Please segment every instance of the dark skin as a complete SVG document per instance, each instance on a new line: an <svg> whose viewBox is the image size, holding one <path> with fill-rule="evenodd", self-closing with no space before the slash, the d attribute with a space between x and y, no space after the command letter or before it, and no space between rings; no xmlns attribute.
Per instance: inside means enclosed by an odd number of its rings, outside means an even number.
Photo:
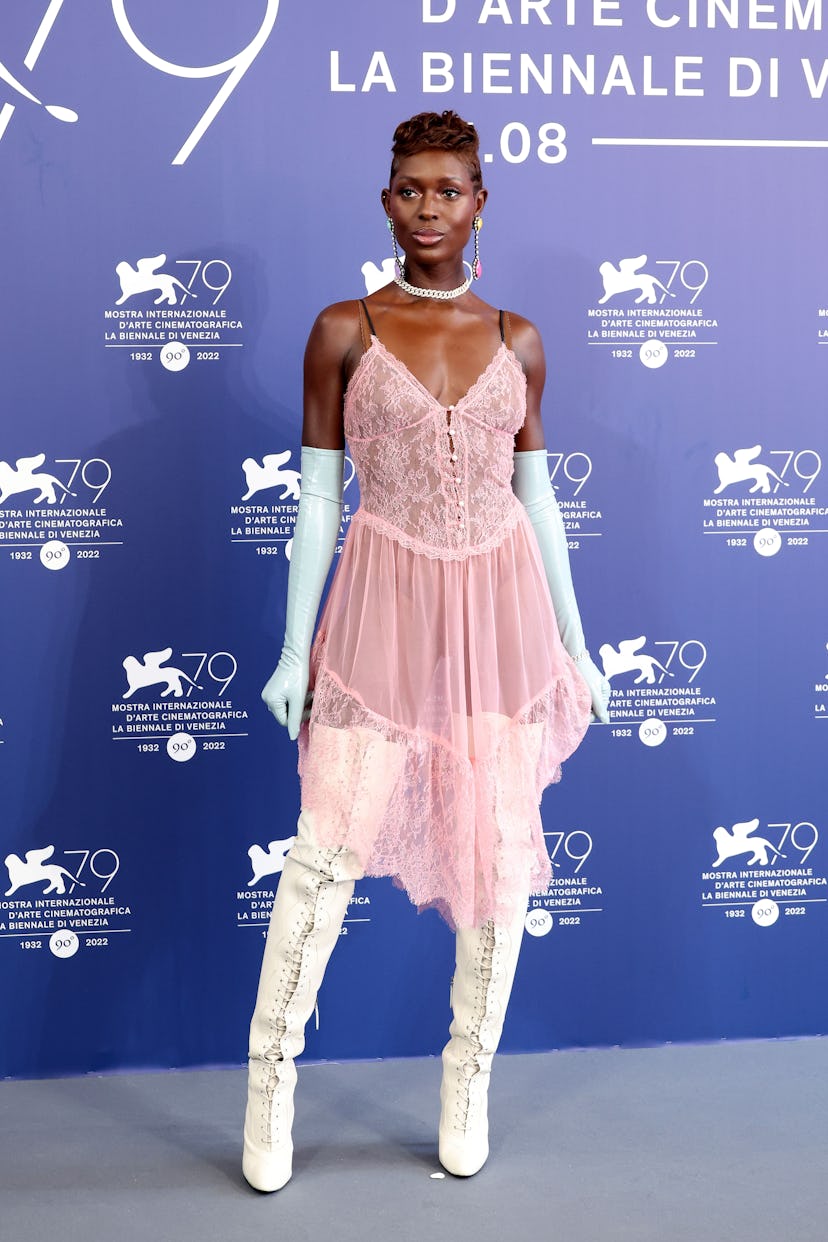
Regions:
<svg viewBox="0 0 828 1242"><path fill-rule="evenodd" d="M365 299L379 339L445 408L458 402L488 365L501 343L498 311L470 291L448 302L409 295L392 282ZM394 224L399 247L406 255L406 280L420 288L454 289L464 282L467 274L462 265L463 251L469 243L474 215L482 213L488 191L474 188L466 163L450 151L426 150L401 160L388 188L382 191L382 205ZM356 301L335 303L321 312L311 330L305 354L303 445L332 449L344 448L343 405L345 389L363 353ZM510 312L513 349L527 378L527 415L514 441L517 452L545 448L540 409L545 377L545 360L539 332L530 321Z"/></svg>

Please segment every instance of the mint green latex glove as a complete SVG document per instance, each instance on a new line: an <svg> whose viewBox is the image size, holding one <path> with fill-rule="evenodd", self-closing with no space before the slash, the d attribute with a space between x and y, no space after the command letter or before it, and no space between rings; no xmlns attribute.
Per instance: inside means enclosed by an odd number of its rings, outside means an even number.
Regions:
<svg viewBox="0 0 828 1242"><path fill-rule="evenodd" d="M344 449L324 449L302 446L300 464L301 491L294 533L288 579L285 636L279 663L262 691L262 698L279 723L286 726L291 739L296 741L302 719L307 719L309 712L308 690L310 653L317 614L324 586L333 557L340 527L343 486Z"/></svg>
<svg viewBox="0 0 828 1242"><path fill-rule="evenodd" d="M599 722L608 723L609 684L592 660L586 648L584 635L572 581L565 528L549 476L546 449L514 452L513 492L524 506L534 529L542 557L559 632L564 648L573 659L591 694L593 715Z"/></svg>

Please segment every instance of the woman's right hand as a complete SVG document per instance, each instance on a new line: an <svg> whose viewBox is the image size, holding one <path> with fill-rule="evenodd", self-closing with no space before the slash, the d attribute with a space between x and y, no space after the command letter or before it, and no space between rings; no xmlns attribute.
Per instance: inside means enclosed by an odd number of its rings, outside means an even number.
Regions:
<svg viewBox="0 0 828 1242"><path fill-rule="evenodd" d="M308 696L309 670L309 660L304 660L288 649L283 649L278 665L263 689L261 697L280 725L286 725L291 740L297 740L302 719L307 718L306 703Z"/></svg>

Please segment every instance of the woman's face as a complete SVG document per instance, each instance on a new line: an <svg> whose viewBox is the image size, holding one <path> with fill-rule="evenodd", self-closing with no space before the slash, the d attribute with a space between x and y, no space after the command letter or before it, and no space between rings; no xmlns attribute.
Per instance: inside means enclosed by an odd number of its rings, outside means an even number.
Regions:
<svg viewBox="0 0 828 1242"><path fill-rule="evenodd" d="M466 163L453 153L439 150L425 150L401 160L389 188L382 191L382 202L394 225L399 246L411 261L442 262L458 257L468 242L475 214L481 210L486 198L486 190L475 190Z"/></svg>

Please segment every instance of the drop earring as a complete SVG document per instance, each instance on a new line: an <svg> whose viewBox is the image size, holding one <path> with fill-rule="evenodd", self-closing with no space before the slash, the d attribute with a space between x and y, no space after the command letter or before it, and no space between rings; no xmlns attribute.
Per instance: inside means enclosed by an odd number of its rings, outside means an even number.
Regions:
<svg viewBox="0 0 828 1242"><path fill-rule="evenodd" d="M479 244L479 232L483 225L482 217L476 214L473 220L474 240L474 254L472 266L472 273L475 280L480 279L482 272L482 266L480 261Z"/></svg>
<svg viewBox="0 0 828 1242"><path fill-rule="evenodd" d="M403 277L403 266L397 246L397 241L393 221L389 216L386 219L388 229L390 233L394 259L398 277Z"/></svg>

